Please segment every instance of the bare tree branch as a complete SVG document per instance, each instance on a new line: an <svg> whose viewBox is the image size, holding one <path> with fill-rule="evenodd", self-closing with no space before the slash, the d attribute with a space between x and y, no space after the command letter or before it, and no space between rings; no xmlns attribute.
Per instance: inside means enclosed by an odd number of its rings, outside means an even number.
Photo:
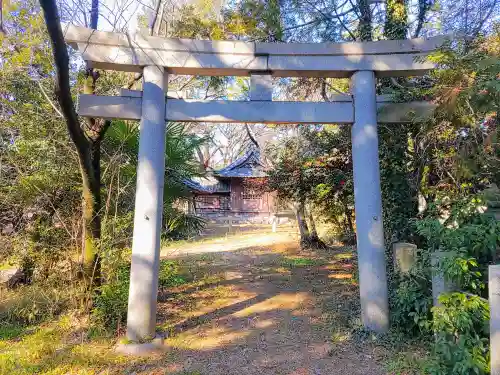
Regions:
<svg viewBox="0 0 500 375"><path fill-rule="evenodd" d="M60 23L58 12L54 0L41 0L40 3L43 10L49 36L51 41L56 71L56 95L65 118L70 136L76 147L81 161L85 164L90 163L89 142L79 124L78 116L75 110L71 94L69 68L69 58Z"/></svg>
<svg viewBox="0 0 500 375"><path fill-rule="evenodd" d="M43 95L52 107L57 113L59 116L63 118L64 116L60 111L55 105L45 91L39 80L36 80L37 83Z"/></svg>
<svg viewBox="0 0 500 375"><path fill-rule="evenodd" d="M248 123L245 123L246 131L247 135L250 140L255 146L258 149L260 149L260 147L257 141L253 135L249 126Z"/></svg>
<svg viewBox="0 0 500 375"><path fill-rule="evenodd" d="M155 26L157 22L160 10L160 5L161 7L162 0L157 0L153 16L153 19L150 25L149 32L150 36L154 34Z"/></svg>

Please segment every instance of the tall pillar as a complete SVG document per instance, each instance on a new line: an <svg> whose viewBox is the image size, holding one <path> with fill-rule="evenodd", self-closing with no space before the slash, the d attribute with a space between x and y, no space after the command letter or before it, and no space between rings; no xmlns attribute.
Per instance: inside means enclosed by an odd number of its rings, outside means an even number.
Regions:
<svg viewBox="0 0 500 375"><path fill-rule="evenodd" d="M160 236L163 206L163 200L165 153L165 139L166 133L165 112L164 73L163 67L153 66L146 66L143 71L144 80L142 102L142 115L140 123L140 135L137 174L131 269L127 324L127 336L130 341L137 341L155 337L158 278L160 254Z"/></svg>
<svg viewBox="0 0 500 375"><path fill-rule="evenodd" d="M353 74L351 81L354 104L354 124L352 128L352 149L354 184L356 223L360 293L362 320L365 327L374 331L383 332L388 331L389 323L388 296L382 210L378 148L376 96L375 87L375 76L373 71L358 71Z"/></svg>
<svg viewBox="0 0 500 375"><path fill-rule="evenodd" d="M500 375L500 265L490 265L488 270L489 274L488 288L489 292L489 298L488 298L490 309L490 333L491 375Z"/></svg>

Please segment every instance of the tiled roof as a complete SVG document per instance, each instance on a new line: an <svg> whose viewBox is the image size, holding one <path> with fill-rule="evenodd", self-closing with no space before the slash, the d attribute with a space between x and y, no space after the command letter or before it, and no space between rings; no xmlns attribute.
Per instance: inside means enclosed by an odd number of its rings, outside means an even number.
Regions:
<svg viewBox="0 0 500 375"><path fill-rule="evenodd" d="M225 178L238 177L266 177L267 175L265 166L260 157L260 151L254 148L250 150L241 157L222 169L214 171L211 175L204 177L198 177L183 181L193 191L209 194L216 193L225 193L230 192L230 186L229 182L224 180Z"/></svg>
<svg viewBox="0 0 500 375"><path fill-rule="evenodd" d="M224 168L214 172L214 176L227 177L266 177L266 168L260 157L260 151L255 148L250 150L244 155L233 162Z"/></svg>
<svg viewBox="0 0 500 375"><path fill-rule="evenodd" d="M196 177L189 180L185 180L185 184L191 189L195 191L206 193L221 193L226 192L224 193L230 192L230 186L228 182L222 181L218 178L214 176L207 176L205 177Z"/></svg>

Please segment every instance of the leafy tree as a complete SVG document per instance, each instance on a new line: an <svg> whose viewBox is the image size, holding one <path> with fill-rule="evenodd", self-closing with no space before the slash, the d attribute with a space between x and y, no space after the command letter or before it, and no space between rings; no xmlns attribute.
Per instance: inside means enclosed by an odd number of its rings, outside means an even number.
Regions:
<svg viewBox="0 0 500 375"><path fill-rule="evenodd" d="M320 240L316 232L314 221L311 211L306 209L307 204L312 202L314 191L320 180L320 174L317 173L315 155L311 153L304 135L308 130L298 125L296 135L285 140L284 143L278 146L270 147L269 151L269 159L274 161L273 169L269 171L268 188L277 192L280 199L293 202L301 238L301 247L325 247L324 243ZM309 219L309 226L306 220L307 216Z"/></svg>
<svg viewBox="0 0 500 375"><path fill-rule="evenodd" d="M311 198L315 205L332 226L341 241L350 244L355 244L354 211L354 198L350 129L346 127L329 125L315 131L309 131L305 136L310 154L315 155L313 160L309 161L309 165L314 168L313 193Z"/></svg>
<svg viewBox="0 0 500 375"><path fill-rule="evenodd" d="M73 262L73 252L81 246L82 187L79 159L68 133L62 110L54 93L54 67L43 18L36 2L14 3L10 8L4 8L5 34L1 34L2 68L0 72L0 149L1 167L0 192L0 219L2 248L1 259L13 258L23 266L29 282L32 274L43 279L55 271L62 260ZM137 152L137 122L114 121L107 131L107 136L100 140L100 194L103 198L99 213L101 218L101 234L96 244L98 248L97 259L115 256L116 247L129 247L133 208ZM199 171L193 163L193 150L205 141L188 134L186 128L174 123L170 126L166 149L166 177L168 181L165 198L165 236L183 235L186 228L196 231L205 222L183 214L174 208L176 200L187 195L180 180ZM127 74L109 72L99 78L98 93L117 93L119 87L126 85L130 78ZM77 65L72 64L68 67L70 96L82 90L89 77L86 71L79 70ZM89 132L88 123L81 122L81 130Z"/></svg>
<svg viewBox="0 0 500 375"><path fill-rule="evenodd" d="M199 166L194 157L195 152L206 140L195 135L188 133L184 125L180 123L167 123L167 136L165 140L165 175L163 225L163 236L167 238L177 238L199 232L205 225L204 219L184 213L175 207L178 200L190 200L190 193L184 181L195 176L201 176ZM139 128L137 122L128 122L115 120L104 142L104 149L111 154L118 150L117 154L125 165L127 172L122 176L125 184L135 181L135 173L137 166L137 158L139 147ZM134 190L130 190L128 201L132 203L134 199ZM133 206L127 209L132 210Z"/></svg>
<svg viewBox="0 0 500 375"><path fill-rule="evenodd" d="M2 68L0 72L0 132L2 146L0 151L1 163L0 194L1 200L0 223L10 236L4 236L3 257L15 256L22 266L29 281L36 265L42 275L47 275L50 267L64 255L64 248L73 248L78 231L73 219L82 210L73 208L79 202L78 175L78 161L65 131L61 114L52 95L53 89L53 68L50 58L50 47L47 43L45 29L36 2L14 3L5 9L4 26L5 33L1 35Z"/></svg>
<svg viewBox="0 0 500 375"><path fill-rule="evenodd" d="M415 139L420 153L418 161L422 164L422 176L419 187L429 206L422 214L423 218L415 222L416 233L421 236L421 254L413 273L401 282L397 291L395 310L399 323L405 330L417 332L416 323L423 333L430 330L434 335L433 355L428 371L433 374L486 374L488 370L488 336L487 327L489 316L487 301L487 266L498 259L499 223L481 212L486 204L484 196L476 194L490 185L496 186L498 182L499 153L498 136L498 111L499 37L498 33L474 40L460 41L434 54L431 58L439 66L431 75L433 86L415 89L413 95L434 97L438 107L433 117L421 127L419 134ZM433 308L431 314L429 300L430 258L435 251L447 252L437 267L454 286L455 292L440 296L441 306Z"/></svg>

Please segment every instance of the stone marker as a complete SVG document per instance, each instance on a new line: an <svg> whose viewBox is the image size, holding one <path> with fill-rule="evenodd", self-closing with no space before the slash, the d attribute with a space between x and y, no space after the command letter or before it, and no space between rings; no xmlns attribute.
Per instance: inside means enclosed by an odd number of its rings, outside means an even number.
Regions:
<svg viewBox="0 0 500 375"><path fill-rule="evenodd" d="M432 284L433 306L440 306L439 299L438 301L440 295L454 291L455 285L449 280L447 280L442 270L439 269L441 263L446 257L447 252L439 251L431 254L432 278Z"/></svg>
<svg viewBox="0 0 500 375"><path fill-rule="evenodd" d="M393 247L394 267L395 271L400 274L405 274L409 273L410 269L414 266L416 262L417 252L417 245L403 242L393 243Z"/></svg>

